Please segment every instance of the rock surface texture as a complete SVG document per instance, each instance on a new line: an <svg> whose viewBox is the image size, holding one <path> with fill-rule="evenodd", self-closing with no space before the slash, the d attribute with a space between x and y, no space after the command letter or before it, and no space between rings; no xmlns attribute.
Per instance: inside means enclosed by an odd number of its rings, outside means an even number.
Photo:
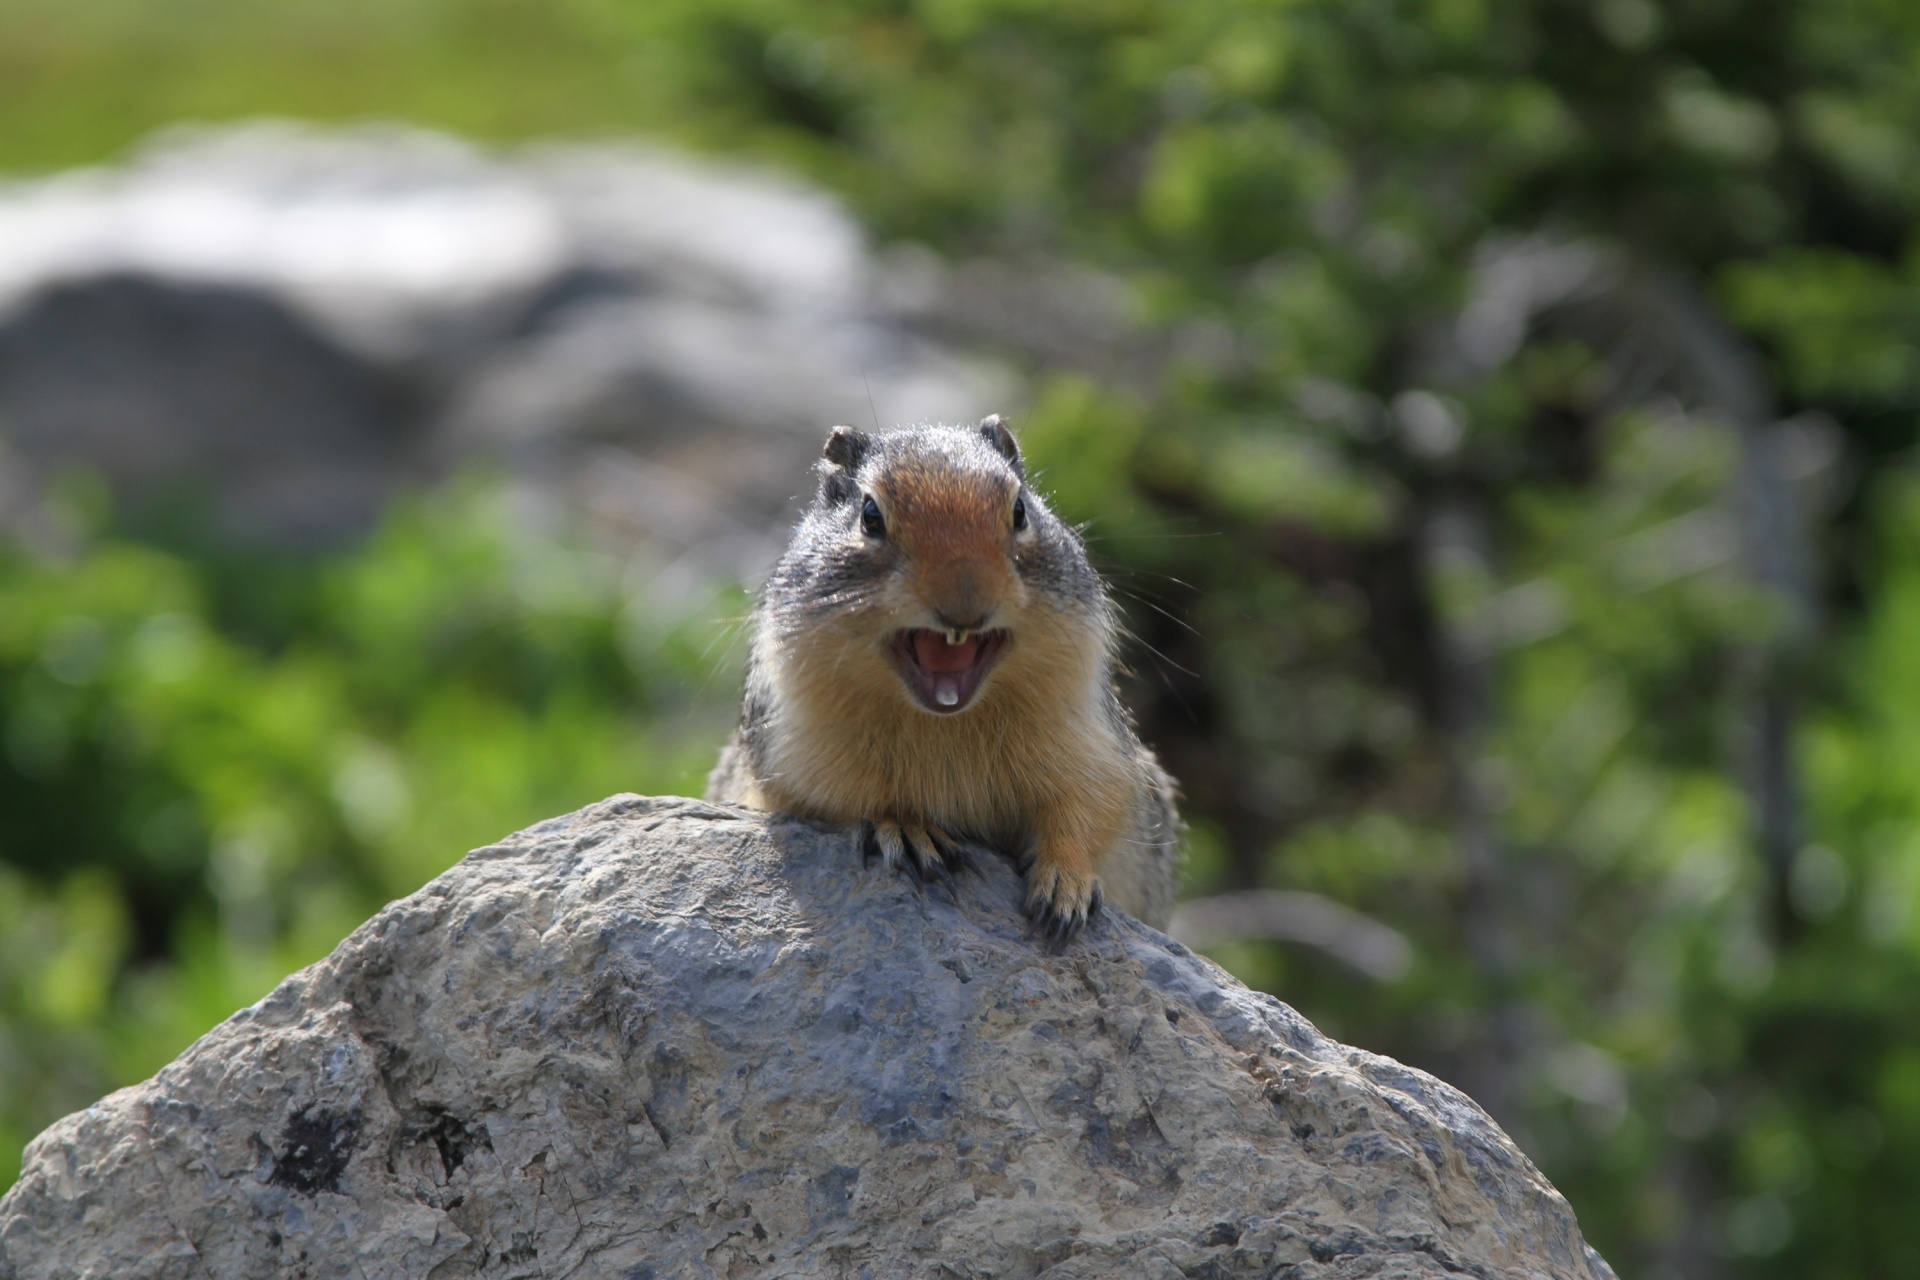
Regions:
<svg viewBox="0 0 1920 1280"><path fill-rule="evenodd" d="M29 1147L23 1178L0 1205L0 1278L287 1277L1239 1277L1610 1277L1560 1196L1471 1101L1428 1075L1325 1039L1298 1015L1149 928L1109 914L1076 943L1050 954L1028 929L1012 867L992 855L954 886L921 887L862 862L851 834L689 801L619 797L489 846L360 928L333 954L213 1031L153 1079L59 1122Z"/></svg>

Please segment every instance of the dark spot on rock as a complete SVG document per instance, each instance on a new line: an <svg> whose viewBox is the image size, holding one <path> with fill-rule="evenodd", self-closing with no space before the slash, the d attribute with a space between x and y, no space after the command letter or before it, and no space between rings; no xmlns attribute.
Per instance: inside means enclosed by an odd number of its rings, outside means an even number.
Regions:
<svg viewBox="0 0 1920 1280"><path fill-rule="evenodd" d="M913 1115L911 1100L905 1096L878 1095L869 1097L862 1102L860 1112L861 1120L881 1132L888 1146L893 1146L920 1136L920 1126Z"/></svg>
<svg viewBox="0 0 1920 1280"><path fill-rule="evenodd" d="M1163 1011L1167 1020L1170 1024L1177 1025L1182 1017L1181 1013L1178 1009L1168 1006Z"/></svg>
<svg viewBox="0 0 1920 1280"><path fill-rule="evenodd" d="M754 1222L752 1233L755 1240L764 1241L768 1239L768 1234L764 1228L760 1223Z"/></svg>
<svg viewBox="0 0 1920 1280"><path fill-rule="evenodd" d="M1032 1251L1034 1257L1043 1271L1074 1256L1082 1250L1079 1242L1071 1238L1061 1238L1053 1241L1039 1244Z"/></svg>
<svg viewBox="0 0 1920 1280"><path fill-rule="evenodd" d="M1240 1280L1254 1273L1241 1264L1237 1253L1232 1255L1208 1257L1196 1265L1191 1265L1180 1273L1188 1280ZM1283 1270L1267 1273L1267 1280L1298 1280L1295 1269L1288 1268Z"/></svg>
<svg viewBox="0 0 1920 1280"><path fill-rule="evenodd" d="M655 1280L656 1272L652 1266L647 1264L637 1264L623 1273L622 1280Z"/></svg>
<svg viewBox="0 0 1920 1280"><path fill-rule="evenodd" d="M647 1067L651 1095L644 1106L647 1118L661 1138L664 1145L670 1145L668 1125L685 1130L678 1122L686 1113L690 1071L690 1064L687 1056L671 1045L662 1044L655 1048Z"/></svg>
<svg viewBox="0 0 1920 1280"><path fill-rule="evenodd" d="M1297 1123L1292 1126L1292 1133L1295 1138L1303 1142L1312 1139L1316 1133L1315 1127L1307 1123Z"/></svg>
<svg viewBox="0 0 1920 1280"><path fill-rule="evenodd" d="M1293 1049L1302 1053L1312 1053L1317 1046L1316 1032L1296 1016L1288 1020L1285 1036L1286 1044ZM1281 1006L1283 1012L1290 1014L1293 1012Z"/></svg>
<svg viewBox="0 0 1920 1280"><path fill-rule="evenodd" d="M667 1131L656 1117L650 1104L642 1103L642 1112L650 1126L654 1129L661 1142L664 1149L671 1149L671 1139Z"/></svg>
<svg viewBox="0 0 1920 1280"><path fill-rule="evenodd" d="M956 957L940 961L940 965L954 974L962 984L971 982L971 974L963 960Z"/></svg>
<svg viewBox="0 0 1920 1280"><path fill-rule="evenodd" d="M1350 1232L1327 1240L1308 1242L1309 1253L1316 1262L1325 1263L1339 1257L1364 1255L1367 1251L1367 1244Z"/></svg>
<svg viewBox="0 0 1920 1280"><path fill-rule="evenodd" d="M439 1108L429 1108L429 1121L421 1132L422 1137L432 1142L439 1153L445 1174L449 1177L462 1166L469 1153L477 1147L492 1150L490 1138L484 1126L470 1127L461 1119Z"/></svg>
<svg viewBox="0 0 1920 1280"><path fill-rule="evenodd" d="M1368 1164L1401 1160L1405 1154L1404 1150L1386 1135L1378 1132L1365 1132L1353 1135L1341 1148L1342 1157L1353 1162Z"/></svg>
<svg viewBox="0 0 1920 1280"><path fill-rule="evenodd" d="M1203 1247L1216 1247L1238 1244L1241 1233L1239 1227L1235 1223L1222 1221L1212 1225L1199 1237L1198 1244Z"/></svg>
<svg viewBox="0 0 1920 1280"><path fill-rule="evenodd" d="M512 1246L500 1253L500 1260L506 1264L515 1264L532 1261L537 1257L537 1249L533 1243L532 1232L515 1232Z"/></svg>
<svg viewBox="0 0 1920 1280"><path fill-rule="evenodd" d="M257 1182L270 1183L274 1174L276 1163L275 1154L257 1131L250 1136L249 1141L254 1160L254 1176Z"/></svg>
<svg viewBox="0 0 1920 1280"><path fill-rule="evenodd" d="M815 1219L845 1217L861 1172L856 1166L836 1166L811 1178L807 1196L809 1215Z"/></svg>
<svg viewBox="0 0 1920 1280"><path fill-rule="evenodd" d="M357 1112L337 1113L310 1103L289 1119L282 1130L280 1151L274 1154L274 1169L269 1183L310 1195L325 1190L338 1193L340 1179L349 1162L362 1119Z"/></svg>
<svg viewBox="0 0 1920 1280"><path fill-rule="evenodd" d="M1088 1079L1068 1079L1048 1097L1049 1108L1058 1116L1078 1116L1083 1124L1087 1156L1090 1162L1110 1169L1142 1186L1167 1186L1179 1183L1179 1173L1172 1149L1149 1109L1142 1107L1122 1126L1115 1125L1101 1105L1103 1072L1096 1066Z"/></svg>
<svg viewBox="0 0 1920 1280"><path fill-rule="evenodd" d="M1175 981L1177 974L1172 963L1164 959L1155 961L1147 967L1146 973L1149 979L1157 983L1166 984Z"/></svg>

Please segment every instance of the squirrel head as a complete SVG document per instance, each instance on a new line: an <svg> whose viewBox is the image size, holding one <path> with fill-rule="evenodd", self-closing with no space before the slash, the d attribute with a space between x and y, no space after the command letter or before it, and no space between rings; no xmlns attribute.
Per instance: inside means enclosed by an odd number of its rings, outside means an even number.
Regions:
<svg viewBox="0 0 1920 1280"><path fill-rule="evenodd" d="M1057 644L1062 611L1083 611L1100 623L1095 640L1104 645L1104 601L1076 537L1029 487L1019 444L997 414L971 427L922 426L879 435L836 426L822 450L819 494L785 567L784 595L831 606L807 610L807 632L830 628L841 636L833 661L845 662L847 646L869 645L894 668L912 704L936 715L956 715L978 702L995 669L1046 634Z"/></svg>

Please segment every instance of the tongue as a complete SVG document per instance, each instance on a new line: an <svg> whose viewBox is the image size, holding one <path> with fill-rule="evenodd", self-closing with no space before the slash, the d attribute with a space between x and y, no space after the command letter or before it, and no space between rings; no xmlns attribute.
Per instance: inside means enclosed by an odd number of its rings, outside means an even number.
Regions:
<svg viewBox="0 0 1920 1280"><path fill-rule="evenodd" d="M916 662L925 670L932 673L951 674L966 671L975 663L979 647L979 637L971 634L958 645L950 645L941 633L929 630L917 630L912 637Z"/></svg>

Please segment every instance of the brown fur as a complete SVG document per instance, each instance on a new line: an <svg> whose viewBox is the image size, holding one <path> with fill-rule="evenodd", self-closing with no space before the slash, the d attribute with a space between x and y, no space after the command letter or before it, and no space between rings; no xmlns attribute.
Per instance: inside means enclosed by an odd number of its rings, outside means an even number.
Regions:
<svg viewBox="0 0 1920 1280"><path fill-rule="evenodd" d="M876 588L842 609L803 613L766 606L755 636L749 698L762 704L751 767L742 748L729 750L709 787L712 796L832 821L877 823L890 862L926 830L971 836L1029 856L1030 906L1076 925L1097 903L1102 869L1116 859L1140 858L1142 834L1172 824L1168 785L1117 711L1111 692L1112 627L1106 603L1070 532L1051 524L1048 542L1013 531L1012 504L1024 491L1015 471L951 465L939 458L892 463L862 478L883 512L896 567L877 575ZM892 644L902 628L969 624L988 617L1010 637L969 707L943 716L917 705L895 665ZM1035 555L1059 556L1066 545L1080 558L1076 570L1092 587L1090 599L1029 585ZM1138 869L1116 878L1117 906L1162 916L1171 898L1171 849L1156 850L1167 862L1164 887L1143 895ZM1166 807L1166 822L1148 821L1145 794Z"/></svg>

